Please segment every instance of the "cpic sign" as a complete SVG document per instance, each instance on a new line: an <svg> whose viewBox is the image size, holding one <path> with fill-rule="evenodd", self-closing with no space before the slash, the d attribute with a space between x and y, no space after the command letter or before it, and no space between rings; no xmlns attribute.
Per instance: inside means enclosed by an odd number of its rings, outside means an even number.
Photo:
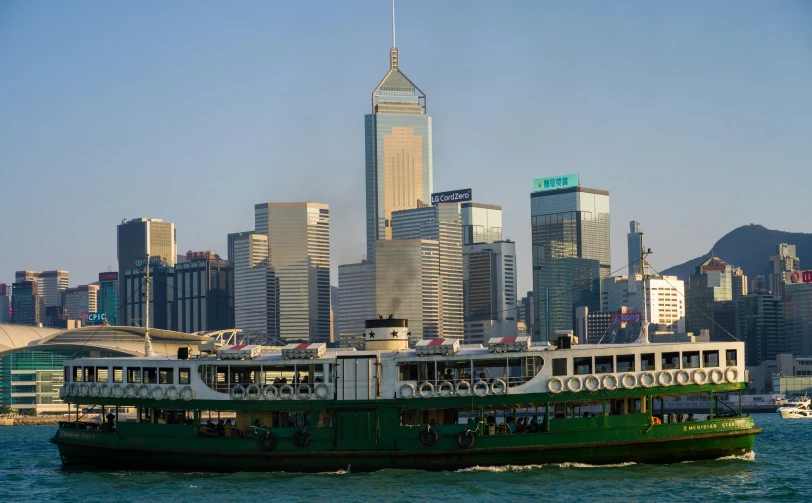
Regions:
<svg viewBox="0 0 812 503"><path fill-rule="evenodd" d="M454 202L466 202L472 200L472 190L470 189L465 189L431 194L431 204Z"/></svg>
<svg viewBox="0 0 812 503"><path fill-rule="evenodd" d="M87 323L104 323L106 320L106 312L91 312L87 314Z"/></svg>
<svg viewBox="0 0 812 503"><path fill-rule="evenodd" d="M613 315L612 320L612 324L627 323L640 323L641 319L641 314L636 312L628 312L624 313L617 313Z"/></svg>
<svg viewBox="0 0 812 503"><path fill-rule="evenodd" d="M535 179L534 182L534 192L558 189L573 187L579 186L579 174L571 174L567 175L547 178Z"/></svg>

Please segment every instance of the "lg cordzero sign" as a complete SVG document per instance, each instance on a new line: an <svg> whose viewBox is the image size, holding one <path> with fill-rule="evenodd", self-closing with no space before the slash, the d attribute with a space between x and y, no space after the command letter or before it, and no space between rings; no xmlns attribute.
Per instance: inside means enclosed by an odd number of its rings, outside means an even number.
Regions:
<svg viewBox="0 0 812 503"><path fill-rule="evenodd" d="M472 190L470 189L457 190L431 194L431 204L445 203L464 202L472 201Z"/></svg>

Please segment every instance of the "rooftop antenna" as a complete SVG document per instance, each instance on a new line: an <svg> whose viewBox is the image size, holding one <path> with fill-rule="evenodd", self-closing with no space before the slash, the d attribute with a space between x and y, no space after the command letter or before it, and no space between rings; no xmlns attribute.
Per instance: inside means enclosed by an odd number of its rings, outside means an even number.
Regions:
<svg viewBox="0 0 812 503"><path fill-rule="evenodd" d="M640 235L641 257L640 263L641 283L642 305L640 328L640 334L636 342L642 344L649 344L648 331L649 323L647 317L646 281L647 277L646 272L645 257L652 253L651 249L646 250L646 249L643 245L643 234L641 231Z"/></svg>
<svg viewBox="0 0 812 503"><path fill-rule="evenodd" d="M395 24L395 7L394 0L392 0L392 33L393 43L392 47L390 51L390 69L397 69L399 65L399 59L398 50L396 49Z"/></svg>
<svg viewBox="0 0 812 503"><path fill-rule="evenodd" d="M395 0L392 0L392 26L393 48L396 47L396 42L395 44L396 39L395 20Z"/></svg>
<svg viewBox="0 0 812 503"><path fill-rule="evenodd" d="M150 292L150 277L149 273L150 261L150 256L148 252L146 255L146 263L144 271L145 289L145 318L144 323L145 327L144 350L144 357L151 357L155 356L150 335L149 334L149 314Z"/></svg>

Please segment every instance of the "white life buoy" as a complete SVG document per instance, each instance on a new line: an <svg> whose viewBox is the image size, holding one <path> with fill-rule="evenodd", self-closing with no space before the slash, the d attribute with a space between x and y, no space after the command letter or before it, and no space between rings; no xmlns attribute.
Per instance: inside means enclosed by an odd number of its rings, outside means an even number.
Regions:
<svg viewBox="0 0 812 503"><path fill-rule="evenodd" d="M708 381L708 373L703 369L698 369L694 371L692 378L694 383L698 385L705 385Z"/></svg>
<svg viewBox="0 0 812 503"><path fill-rule="evenodd" d="M564 387L564 384L561 378L557 377L553 377L548 380L548 390L550 393L557 394L563 391Z"/></svg>
<svg viewBox="0 0 812 503"><path fill-rule="evenodd" d="M178 400L179 397L180 399L180 390L174 385L170 385L166 390L166 395L169 400L174 401Z"/></svg>
<svg viewBox="0 0 812 503"><path fill-rule="evenodd" d="M79 385L75 383L72 383L70 386L70 396L78 396L79 392Z"/></svg>
<svg viewBox="0 0 812 503"><path fill-rule="evenodd" d="M296 391L297 398L303 400L309 400L312 396L312 389L307 383L302 383L297 386ZM304 390L304 393L301 391Z"/></svg>
<svg viewBox="0 0 812 503"><path fill-rule="evenodd" d="M245 396L245 389L241 384L236 384L231 388L230 393L230 397L235 400L242 400Z"/></svg>
<svg viewBox="0 0 812 503"><path fill-rule="evenodd" d="M124 393L124 389L121 384L114 384L112 387L111 391L111 395L115 398L119 398L123 397Z"/></svg>
<svg viewBox="0 0 812 503"><path fill-rule="evenodd" d="M675 380L678 384L683 386L688 384L692 381L690 375L686 370L682 369L676 372Z"/></svg>
<svg viewBox="0 0 812 503"><path fill-rule="evenodd" d="M94 383L93 383L89 385L88 395L92 397L98 397L100 393L100 389L98 384Z"/></svg>
<svg viewBox="0 0 812 503"><path fill-rule="evenodd" d="M583 382L581 378L577 376L571 376L567 381L567 387L569 391L574 392L580 392L583 388Z"/></svg>
<svg viewBox="0 0 812 503"><path fill-rule="evenodd" d="M728 367L725 372L725 379L726 379L728 383L733 383L737 382L738 378L738 369L735 367Z"/></svg>
<svg viewBox="0 0 812 503"><path fill-rule="evenodd" d="M584 381L584 386L588 391L593 392L597 391L600 387L601 383L600 379L594 375L589 375Z"/></svg>
<svg viewBox="0 0 812 503"><path fill-rule="evenodd" d="M166 392L164 388L160 386L155 386L152 391L152 395L153 399L157 400L161 400L166 396Z"/></svg>
<svg viewBox="0 0 812 503"><path fill-rule="evenodd" d="M473 388L473 392L475 396L480 397L484 397L489 393L490 389L489 385L486 381L480 380L474 384Z"/></svg>
<svg viewBox="0 0 812 503"><path fill-rule="evenodd" d="M491 393L495 395L502 395L507 393L507 386L504 381L500 379L496 379L491 386Z"/></svg>
<svg viewBox="0 0 812 503"><path fill-rule="evenodd" d="M615 375L609 374L604 377L603 381L603 385L604 389L611 391L616 389L618 386L618 379Z"/></svg>
<svg viewBox="0 0 812 503"><path fill-rule="evenodd" d="M464 398L470 396L471 392L471 384L467 381L464 380L459 382L456 386L455 391L457 395Z"/></svg>
<svg viewBox="0 0 812 503"><path fill-rule="evenodd" d="M639 384L645 388L650 388L656 383L656 379L654 373L649 371L644 371L646 372L641 373L639 379Z"/></svg>
<svg viewBox="0 0 812 503"><path fill-rule="evenodd" d="M262 393L264 400L275 400L278 398L279 394L278 390L275 386L271 385L266 385L263 389Z"/></svg>
<svg viewBox="0 0 812 503"><path fill-rule="evenodd" d="M329 398L331 393L330 386L324 383L319 383L315 385L314 392L315 396L319 399L323 400ZM414 396L414 386L412 386L412 396Z"/></svg>
<svg viewBox="0 0 812 503"><path fill-rule="evenodd" d="M454 391L454 386L451 382L447 381L443 381L438 387L438 394L442 397L448 397L452 395Z"/></svg>
<svg viewBox="0 0 812 503"><path fill-rule="evenodd" d="M147 385L143 384L138 388L138 396L143 399L145 399L149 398L151 394L151 390L150 389Z"/></svg>
<svg viewBox="0 0 812 503"><path fill-rule="evenodd" d="M128 384L124 390L126 394L127 398L136 398L138 395L138 388L134 385L136 384Z"/></svg>
<svg viewBox="0 0 812 503"><path fill-rule="evenodd" d="M719 384L723 382L724 378L724 374L720 369L716 368L715 368L711 370L710 375L710 379L713 384Z"/></svg>
<svg viewBox="0 0 812 503"><path fill-rule="evenodd" d="M100 390L100 395L105 398L107 398L111 396L111 386L107 383L105 383L101 385Z"/></svg>
<svg viewBox="0 0 812 503"><path fill-rule="evenodd" d="M83 383L79 385L79 396L83 396L81 397L87 396L88 392L88 385L84 383Z"/></svg>
<svg viewBox="0 0 812 503"><path fill-rule="evenodd" d="M422 398L428 398L434 395L434 385L428 381L421 384L419 388L419 393Z"/></svg>
<svg viewBox="0 0 812 503"><path fill-rule="evenodd" d="M664 370L659 373L658 377L658 381L659 385L664 387L671 386L674 382L674 374L667 370Z"/></svg>
<svg viewBox="0 0 812 503"><path fill-rule="evenodd" d="M191 401L195 396L195 390L190 386L185 386L181 391L181 397L183 401Z"/></svg>
<svg viewBox="0 0 812 503"><path fill-rule="evenodd" d="M620 380L620 384L626 389L632 389L636 387L638 383L637 375L630 373L625 373Z"/></svg>
<svg viewBox="0 0 812 503"><path fill-rule="evenodd" d="M294 391L293 387L289 384L285 384L280 388L279 393L279 397L284 400L291 400L294 396Z"/></svg>
<svg viewBox="0 0 812 503"><path fill-rule="evenodd" d="M250 384L246 389L246 397L251 400L256 400L261 398L262 391L260 387L256 384Z"/></svg>

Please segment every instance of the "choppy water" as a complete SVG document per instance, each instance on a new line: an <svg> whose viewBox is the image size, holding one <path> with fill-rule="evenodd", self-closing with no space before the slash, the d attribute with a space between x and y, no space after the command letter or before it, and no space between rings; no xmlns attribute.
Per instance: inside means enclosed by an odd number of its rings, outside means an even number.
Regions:
<svg viewBox="0 0 812 503"><path fill-rule="evenodd" d="M755 415L756 422L765 432L756 439L755 454L745 459L737 458L659 466L630 464L596 467L576 463L492 468L475 468L452 472L429 473L407 470L385 470L366 474L342 473L316 474L256 473L216 474L197 473L65 471L61 467L56 447L47 441L56 427L0 427L0 502L49 501L72 502L182 502L221 501L270 502L331 501L390 503L398 502L467 503L530 501L578 502L609 501L635 502L684 501L716 502L737 501L812 501L812 465L809 446L812 436L812 420L781 420L776 413Z"/></svg>

